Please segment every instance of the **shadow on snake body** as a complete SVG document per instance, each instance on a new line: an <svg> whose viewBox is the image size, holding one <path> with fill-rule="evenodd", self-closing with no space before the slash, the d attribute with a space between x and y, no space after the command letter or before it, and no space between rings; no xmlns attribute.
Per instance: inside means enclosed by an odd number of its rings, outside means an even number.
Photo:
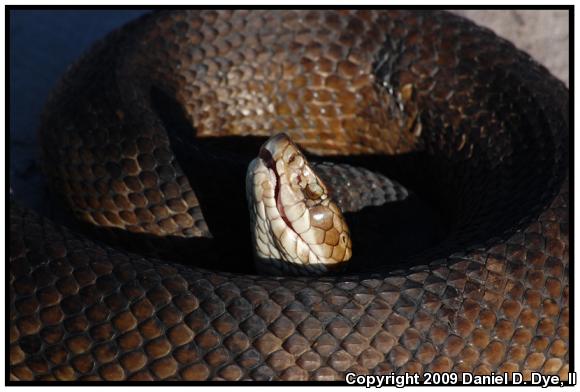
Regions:
<svg viewBox="0 0 580 392"><path fill-rule="evenodd" d="M469 206L476 214L472 217L462 212L466 189L461 190L462 182L467 176L466 165L445 159L438 160L420 151L396 156L369 155L347 156L316 156L308 153L310 160L348 163L378 172L398 181L413 191L408 199L375 207L367 207L360 211L344 214L352 234L354 251L352 260L342 274L398 270L421 266L424 258L444 257L459 250L479 247L506 237L518 223L518 216L503 217L496 211L485 211L485 198L479 210L472 200ZM187 119L179 103L155 88L152 92L153 106L163 123L178 161L199 197L212 238L155 237L147 234L139 234L113 229L97 229L101 238L110 243L129 245L130 250L148 256L152 255L187 265L222 271L241 273L255 273L246 202L244 177L248 164L267 138L255 136L232 136L212 138L197 138L195 129ZM481 178L494 178L493 172L481 173ZM481 188L471 188L471 192L485 194ZM202 259L195 256L201 251L206 256ZM502 238L496 234L506 232Z"/></svg>

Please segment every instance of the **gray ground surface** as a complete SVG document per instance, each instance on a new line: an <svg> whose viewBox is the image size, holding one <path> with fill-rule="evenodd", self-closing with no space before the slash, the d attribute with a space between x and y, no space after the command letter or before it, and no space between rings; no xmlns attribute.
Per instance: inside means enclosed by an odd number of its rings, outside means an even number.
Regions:
<svg viewBox="0 0 580 392"><path fill-rule="evenodd" d="M454 12L491 29L499 35L513 42L521 49L527 52L538 61L547 67L556 76L569 85L569 14L567 10L540 11L527 10L523 11L495 11L467 10Z"/></svg>
<svg viewBox="0 0 580 392"><path fill-rule="evenodd" d="M139 15L144 11L12 11L10 15L10 152L10 185L16 199L27 205L41 209L46 196L43 191L42 181L37 160L38 153L36 134L41 110L50 90L70 63L88 48L90 44L114 28ZM500 35L512 41L550 69L554 74L567 83L569 79L569 11L471 11L453 11L492 29Z"/></svg>

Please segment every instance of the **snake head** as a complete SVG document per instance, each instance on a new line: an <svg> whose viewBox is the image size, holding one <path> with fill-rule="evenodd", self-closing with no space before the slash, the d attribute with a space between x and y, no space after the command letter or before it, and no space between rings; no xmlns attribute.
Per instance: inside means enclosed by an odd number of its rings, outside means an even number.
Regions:
<svg viewBox="0 0 580 392"><path fill-rule="evenodd" d="M352 256L352 246L348 227L340 210L331 199L327 188L299 149L286 134L280 133L267 140L260 150L259 156L250 163L247 173L246 188L251 218L251 228L258 265L267 266L270 271L298 273L323 273L343 265Z"/></svg>

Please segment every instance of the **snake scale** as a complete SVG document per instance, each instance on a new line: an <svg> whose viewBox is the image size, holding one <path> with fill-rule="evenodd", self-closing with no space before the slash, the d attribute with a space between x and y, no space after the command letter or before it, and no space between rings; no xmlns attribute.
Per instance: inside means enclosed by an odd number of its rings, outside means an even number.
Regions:
<svg viewBox="0 0 580 392"><path fill-rule="evenodd" d="M566 377L569 370L569 98L567 88L534 60L488 30L446 12L376 11L155 11L108 35L69 69L47 102L41 132L46 175L61 198L83 221L140 235L166 236L178 240L211 239L203 204L173 151L166 128L170 127L156 108L156 96L165 96L177 103L199 140L240 135L266 136L284 131L308 153L332 158L337 156L391 159L397 164L392 174L443 213L447 231L437 244L414 254L402 268L389 267L388 249L378 259L383 266L375 271L319 277L273 277L217 271L141 255L99 242L13 203L10 208L9 261L10 317L9 367L11 380L344 380L345 373L374 374L410 372L523 372L526 379L534 371ZM194 261L212 258L210 250L193 246Z"/></svg>

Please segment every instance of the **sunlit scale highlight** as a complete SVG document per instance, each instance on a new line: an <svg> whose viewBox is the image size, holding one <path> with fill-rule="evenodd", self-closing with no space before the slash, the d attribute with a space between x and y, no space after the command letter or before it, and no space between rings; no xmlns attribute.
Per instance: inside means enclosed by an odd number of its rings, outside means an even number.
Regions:
<svg viewBox="0 0 580 392"><path fill-rule="evenodd" d="M251 228L258 268L269 272L296 273L323 273L344 265L352 257L352 246L349 231L341 211L329 196L326 186L315 173L300 150L284 133L272 137L262 146L259 156L250 163L247 174L246 185L251 221Z"/></svg>

